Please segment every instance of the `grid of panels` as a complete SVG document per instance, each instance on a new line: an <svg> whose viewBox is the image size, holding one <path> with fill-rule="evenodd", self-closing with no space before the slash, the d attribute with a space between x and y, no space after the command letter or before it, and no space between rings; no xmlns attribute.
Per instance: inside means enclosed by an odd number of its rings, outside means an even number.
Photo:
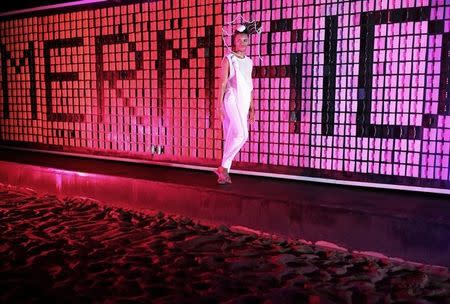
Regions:
<svg viewBox="0 0 450 304"><path fill-rule="evenodd" d="M145 158L191 160L206 159L215 159L221 156L221 128L215 117L214 108L215 69L224 53L214 46L221 43L221 6L211 1L205 1L193 6L184 1L154 1L141 3L101 8L94 8L71 13L63 13L5 21L1 23L2 37L2 68L6 67L6 74L2 76L2 142L27 142L61 147L67 150L76 149L109 153L141 155ZM30 95L35 96L30 106L37 105L32 111L23 107L30 104ZM32 95L29 87L22 86L35 84ZM35 130L27 129L29 124L37 125ZM36 79L30 80L29 75L36 75ZM29 46L18 42L29 41ZM35 66L31 65L31 60L36 60Z"/></svg>
<svg viewBox="0 0 450 304"><path fill-rule="evenodd" d="M258 122L251 131L250 143L240 155L242 160L279 166L293 166L318 169L307 173L316 176L339 177L366 181L400 182L420 186L420 180L430 179L448 181L439 185L449 188L450 127L448 87L449 59L450 4L442 1L304 1L300 4L294 1L229 1L224 4L224 22L232 20L242 11L245 18L262 20L265 31L262 37L262 63L255 59ZM254 46L251 53L255 57L258 49Z"/></svg>
<svg viewBox="0 0 450 304"><path fill-rule="evenodd" d="M264 32L261 37L261 61L257 59L258 49L254 38L250 50L254 63L256 123L250 128L250 139L236 158L242 168L345 179L450 188L449 158L450 152L450 109L449 84L450 4L443 0L337 1L233 1L199 1L193 6L186 1L155 1L107 7L89 8L80 11L19 18L0 21L1 89L0 133L2 142L8 144L24 143L77 152L95 153L200 164L215 164L221 157L222 131L214 109L217 74L223 54L222 25L242 14L244 18L261 20Z"/></svg>

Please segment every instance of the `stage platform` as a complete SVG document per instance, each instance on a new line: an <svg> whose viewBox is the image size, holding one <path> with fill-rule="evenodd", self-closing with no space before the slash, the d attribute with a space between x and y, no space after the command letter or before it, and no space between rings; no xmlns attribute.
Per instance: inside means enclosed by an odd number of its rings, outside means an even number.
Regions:
<svg viewBox="0 0 450 304"><path fill-rule="evenodd" d="M208 223L240 226L285 237L313 241L326 241L351 250L376 252L410 261L450 267L450 197L446 195L353 187L239 175L233 174L233 185L218 185L213 172L152 165L93 159L36 152L19 151L2 148L0 152L0 182L34 189L39 192L67 196L80 196L92 198L106 204L139 210L151 209L168 213L179 214Z"/></svg>

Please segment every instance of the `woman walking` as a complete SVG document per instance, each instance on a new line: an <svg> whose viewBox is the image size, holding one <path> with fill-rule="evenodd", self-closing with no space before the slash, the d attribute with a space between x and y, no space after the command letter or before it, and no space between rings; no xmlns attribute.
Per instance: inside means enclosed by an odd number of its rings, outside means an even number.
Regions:
<svg viewBox="0 0 450 304"><path fill-rule="evenodd" d="M222 59L222 65L218 97L218 112L223 125L224 142L223 155L221 164L215 171L218 177L218 184L232 183L229 173L233 159L248 139L248 123L254 123L254 110L252 92L253 88L252 77L253 62L246 54L249 43L249 31L245 25L241 25L234 33L232 37L232 51Z"/></svg>

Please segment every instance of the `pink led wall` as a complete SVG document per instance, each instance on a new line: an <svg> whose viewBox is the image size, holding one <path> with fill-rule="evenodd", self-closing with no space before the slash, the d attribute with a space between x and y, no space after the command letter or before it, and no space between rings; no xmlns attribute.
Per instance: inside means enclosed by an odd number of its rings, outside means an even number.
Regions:
<svg viewBox="0 0 450 304"><path fill-rule="evenodd" d="M1 82L0 138L2 145L7 145L192 164L217 165L221 156L222 130L215 109L217 74L224 51L221 35L222 25L232 20L241 12L246 19L262 20L261 62L258 58L258 47L254 38L250 51L254 64L256 123L250 128L250 139L238 156L236 167L247 170L348 180L450 189L449 159L450 155L450 3L444 0L336 1L178 1L146 1L136 4L83 7L67 11L0 19Z"/></svg>

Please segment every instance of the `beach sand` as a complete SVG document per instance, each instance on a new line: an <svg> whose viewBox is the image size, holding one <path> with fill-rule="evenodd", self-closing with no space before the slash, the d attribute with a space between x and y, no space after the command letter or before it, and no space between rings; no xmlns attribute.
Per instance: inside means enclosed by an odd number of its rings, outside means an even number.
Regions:
<svg viewBox="0 0 450 304"><path fill-rule="evenodd" d="M126 210L82 197L60 197L38 194L32 190L0 184L0 303L264 303L450 303L450 276L446 268L418 265L362 255L316 246L303 241L285 240L275 236L247 233L223 226L208 226L178 215L166 215L161 213Z"/></svg>

